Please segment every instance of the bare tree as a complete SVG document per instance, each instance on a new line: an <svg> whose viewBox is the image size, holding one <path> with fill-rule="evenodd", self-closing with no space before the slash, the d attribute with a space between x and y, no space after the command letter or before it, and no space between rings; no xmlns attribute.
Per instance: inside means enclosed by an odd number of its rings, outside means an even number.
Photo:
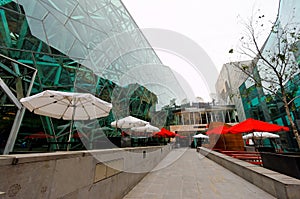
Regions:
<svg viewBox="0 0 300 199"><path fill-rule="evenodd" d="M245 31L240 40L241 46L235 50L231 49L230 48L229 53L238 53L252 59L255 66L253 71L251 67L235 62L233 65L247 75L252 80L256 87L261 87L266 95L273 96L273 98L280 99L283 103L286 114L299 147L300 149L300 138L294 121L291 114L291 106L296 98L300 97L300 96L291 96L291 93L286 84L291 81L295 81L297 75L299 75L299 64L296 59L300 54L300 33L299 31L300 27L295 18L295 8L289 13L291 14L288 23L281 23L280 18L278 16L276 22L271 24L271 31L267 40L261 48L259 44L259 39L262 32L267 30L263 28L266 24L264 15L253 16L248 21L244 21ZM298 86L299 82L292 82Z"/></svg>

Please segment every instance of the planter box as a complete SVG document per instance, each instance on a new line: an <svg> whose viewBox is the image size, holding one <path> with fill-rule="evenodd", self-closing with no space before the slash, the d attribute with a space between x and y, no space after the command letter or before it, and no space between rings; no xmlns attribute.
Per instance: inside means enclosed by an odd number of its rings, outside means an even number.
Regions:
<svg viewBox="0 0 300 199"><path fill-rule="evenodd" d="M300 153L275 153L265 152L261 152L261 156L263 164L263 167L290 176L295 178L300 179Z"/></svg>

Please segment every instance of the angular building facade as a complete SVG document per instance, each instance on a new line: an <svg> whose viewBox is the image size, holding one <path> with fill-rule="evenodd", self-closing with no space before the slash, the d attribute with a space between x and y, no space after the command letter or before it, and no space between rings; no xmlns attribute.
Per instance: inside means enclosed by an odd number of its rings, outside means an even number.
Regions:
<svg viewBox="0 0 300 199"><path fill-rule="evenodd" d="M238 89L245 81L247 79L247 75L246 75L239 70L236 65L246 65L253 68L253 61L242 61L240 62L228 63L224 64L221 70L216 83L215 85L217 94L217 103L221 105L225 105L229 104L231 105L235 105L240 122L246 119L244 110L239 90Z"/></svg>
<svg viewBox="0 0 300 199"><path fill-rule="evenodd" d="M44 90L53 90L90 93L113 104L113 108L109 116L95 121L91 121L87 124L79 121L75 122L78 128L83 127L91 129L100 129L104 127L108 127L111 121L130 115L146 120L151 121L151 113L168 103L173 98L184 99L184 92L169 67L164 66L120 0L67 0L63 1L51 0L38 0L34 1L20 0L2 0L0 4L0 42L1 112L1 130L0 135L1 151L11 152L15 143L21 146L24 136L35 132L42 131L48 134L53 135L61 141L65 139L64 132L67 128L68 122L35 115L26 111L19 102L20 98L38 93ZM81 131L90 131L85 129Z"/></svg>
<svg viewBox="0 0 300 199"><path fill-rule="evenodd" d="M290 35L285 36L284 32L280 38L280 31L286 30L285 31L291 30L290 33L293 34L299 33L300 28L299 23L300 16L298 10L300 9L300 5L299 1L293 0L289 1L285 0L281 0L280 3L279 12L275 24L275 29L271 32L262 49L261 48L262 55L268 59L267 61L274 63L274 60L270 59L274 55L279 55L284 52L284 46L289 43L290 45L296 47L293 49L289 49L291 53L285 54L290 57L285 69L287 78L283 84L285 88L287 100L290 101L290 112L299 132L300 128L300 97L299 99L300 89L299 84L300 78L299 74L300 70L300 50L299 39ZM241 113L244 114L245 118L253 118L281 125L290 126L282 99L282 95L280 89L269 82L274 82L274 75L270 69L266 69L265 61L259 60L254 65L253 73L262 85L263 86L257 86L249 76L244 76L244 79L237 84L231 84L231 88L227 90L235 90L239 97L239 103L235 102L230 102L242 106L242 111L238 107L239 118ZM293 150L298 147L294 134L291 132L281 132L280 137L281 143L284 149ZM223 93L219 81L216 85L219 95L222 99ZM230 72L230 80L235 82L239 80L234 73ZM222 74L220 74L220 79L228 73L222 70Z"/></svg>

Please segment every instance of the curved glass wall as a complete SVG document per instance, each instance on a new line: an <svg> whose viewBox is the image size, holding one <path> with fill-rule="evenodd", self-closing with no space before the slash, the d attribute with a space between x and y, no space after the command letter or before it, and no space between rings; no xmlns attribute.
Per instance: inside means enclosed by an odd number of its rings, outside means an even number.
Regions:
<svg viewBox="0 0 300 199"><path fill-rule="evenodd" d="M120 0L66 0L62 1L52 0L39 0L35 1L21 0L0 1L0 28L1 78L10 91L17 99L40 92L47 89L76 92L89 92L113 104L112 112L107 118L86 122L76 122L77 127L83 131L88 131L83 128L96 129L102 129L110 126L111 121L130 115L146 120L150 122L152 117L159 108L169 104L171 99L181 100L187 98L185 92L169 67L163 65L123 5ZM46 117L37 116L26 111L24 119L20 127L20 132L16 144L22 147L22 140L26 135L40 131L53 135L60 140L52 140L53 142L64 141L67 137L65 133L68 128L67 122ZM14 119L18 116L20 111L9 97L7 97L7 92L1 91L1 116L8 121L3 122L2 132L0 136L2 150L8 138L9 130L14 124ZM105 133L112 137L121 135L114 129L106 128ZM30 84L36 70L37 72L32 88Z"/></svg>

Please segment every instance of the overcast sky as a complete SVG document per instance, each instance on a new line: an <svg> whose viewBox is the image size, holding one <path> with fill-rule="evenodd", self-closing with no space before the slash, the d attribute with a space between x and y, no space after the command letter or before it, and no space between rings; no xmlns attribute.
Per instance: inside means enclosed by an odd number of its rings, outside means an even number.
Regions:
<svg viewBox="0 0 300 199"><path fill-rule="evenodd" d="M220 71L222 65L231 61L236 61L237 57L230 57L229 49L235 48L238 43L238 39L241 37L244 27L241 23L241 19L246 20L252 16L259 8L268 20L275 21L278 9L279 0L123 0L123 2L138 25L141 29L148 28L158 28L170 30L179 33L192 40L205 50L208 56L212 61L217 70ZM178 67L187 71L187 67L182 67L182 61L178 58L160 51L154 47L163 63L170 66L180 64L180 67L173 66L178 73ZM205 91L194 88L195 96L200 96L206 99L210 91ZM260 37L264 40L268 36L268 31ZM200 75L197 80L192 81L199 81L197 84L203 80L199 80L199 77L204 78ZM191 77L187 76L185 78L190 81Z"/></svg>

